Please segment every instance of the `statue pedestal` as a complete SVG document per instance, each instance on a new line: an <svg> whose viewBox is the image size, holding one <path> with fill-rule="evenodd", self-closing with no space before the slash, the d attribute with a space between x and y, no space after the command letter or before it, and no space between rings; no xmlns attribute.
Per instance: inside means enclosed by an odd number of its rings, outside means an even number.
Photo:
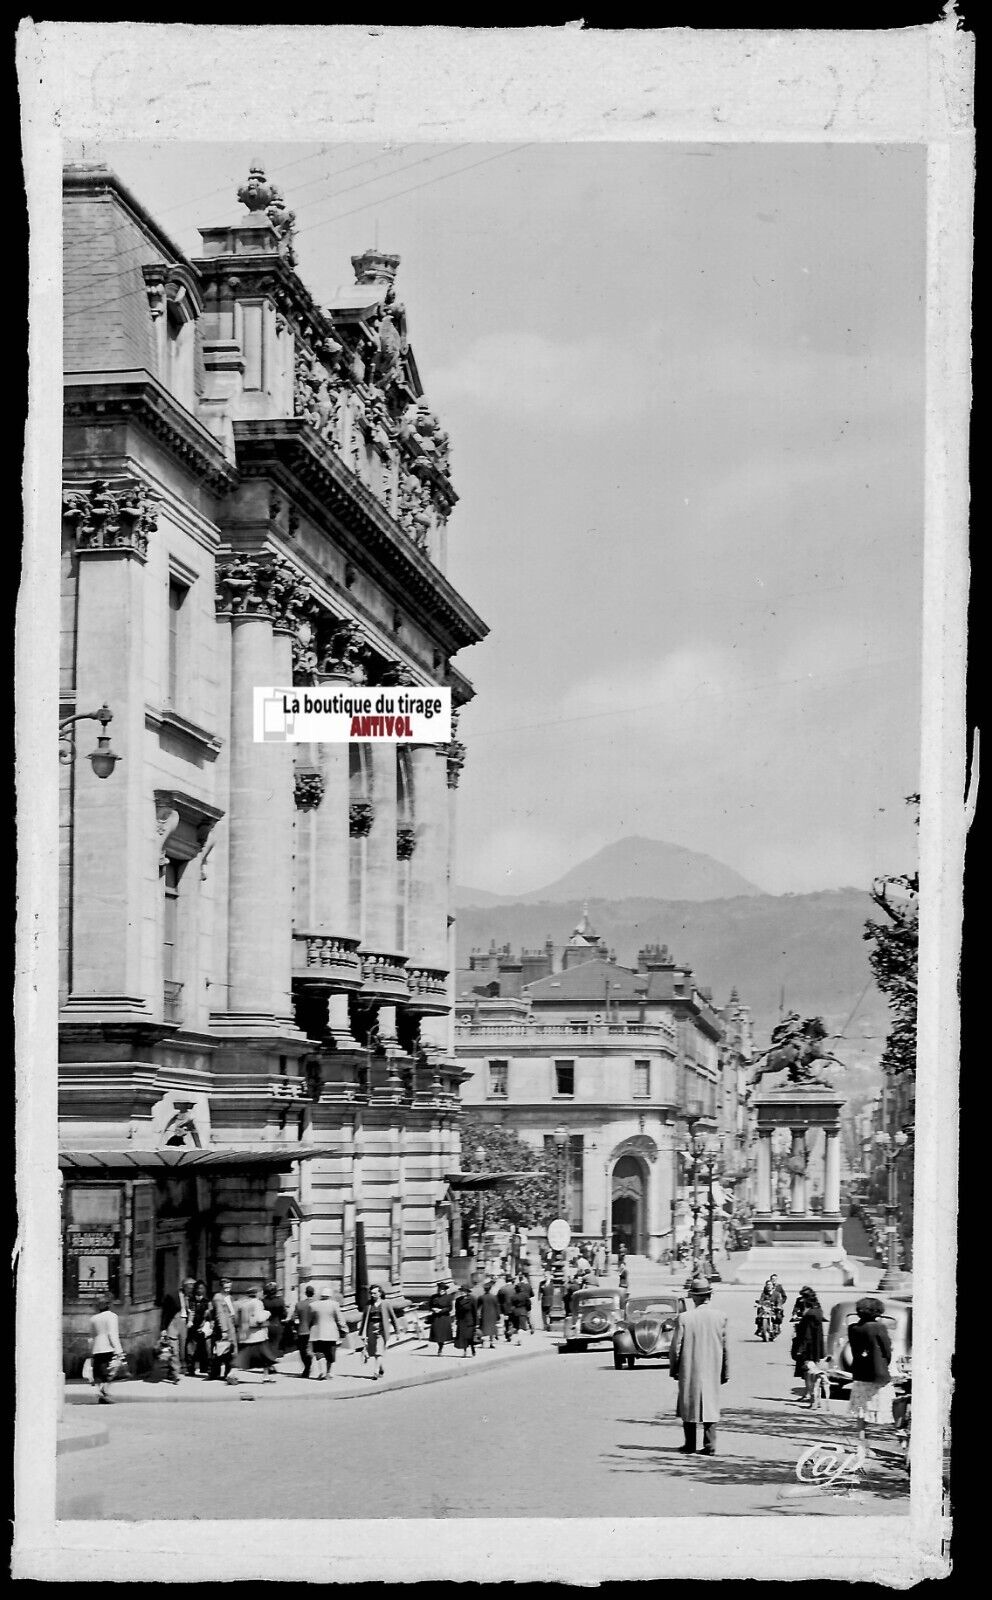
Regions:
<svg viewBox="0 0 992 1600"><path fill-rule="evenodd" d="M752 1249L736 1261L731 1282L760 1285L774 1272L792 1294L803 1284L848 1286L856 1283L856 1267L846 1256L842 1242L839 1185L839 1126L843 1099L830 1088L787 1086L753 1096L758 1143L757 1210L752 1219L754 1232ZM792 1137L792 1154L789 1159L792 1191L790 1209L786 1214L772 1209L771 1138L777 1129L786 1129ZM814 1213L808 1209L805 1163L805 1138L810 1129L821 1129L825 1135L824 1211Z"/></svg>

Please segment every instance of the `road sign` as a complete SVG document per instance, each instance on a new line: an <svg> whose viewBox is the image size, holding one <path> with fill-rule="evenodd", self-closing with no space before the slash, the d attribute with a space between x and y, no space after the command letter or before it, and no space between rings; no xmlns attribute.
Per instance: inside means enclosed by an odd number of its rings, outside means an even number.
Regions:
<svg viewBox="0 0 992 1600"><path fill-rule="evenodd" d="M571 1238L571 1229L566 1220L560 1218L553 1221L547 1228L547 1238L550 1247L555 1250L565 1250L569 1245Z"/></svg>

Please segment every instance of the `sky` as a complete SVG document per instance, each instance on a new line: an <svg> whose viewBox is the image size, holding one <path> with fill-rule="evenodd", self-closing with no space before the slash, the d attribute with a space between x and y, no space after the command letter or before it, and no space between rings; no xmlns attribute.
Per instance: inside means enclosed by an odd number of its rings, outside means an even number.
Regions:
<svg viewBox="0 0 992 1600"><path fill-rule="evenodd" d="M650 836L716 857L771 894L868 884L876 873L906 871L915 859L915 830L903 797L919 788L923 496L925 167L923 147L843 144L614 144L558 145L75 145L68 158L107 161L184 251L197 253L197 230L242 215L235 192L258 159L297 215L299 272L319 301L353 279L349 258L373 243L402 257L397 282L426 395L451 437L453 483L461 498L449 524L449 577L492 629L456 661L478 690L458 729L469 751L458 796L458 881L500 893L535 890L621 836Z"/></svg>

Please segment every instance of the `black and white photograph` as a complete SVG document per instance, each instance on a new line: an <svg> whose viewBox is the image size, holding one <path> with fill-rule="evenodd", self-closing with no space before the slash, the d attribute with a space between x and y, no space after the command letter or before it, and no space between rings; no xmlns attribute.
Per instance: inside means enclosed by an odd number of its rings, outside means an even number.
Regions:
<svg viewBox="0 0 992 1600"><path fill-rule="evenodd" d="M31 236L31 385L17 672L36 714L19 720L18 1193L26 1239L18 1291L18 1349L31 1339L30 1389L19 1375L15 1577L95 1579L215 1579L869 1577L901 1586L948 1570L950 1345L934 1337L953 1305L960 916L968 767L964 730L971 169L971 45L947 23L885 36L375 28L246 28L23 23L19 43Z"/></svg>

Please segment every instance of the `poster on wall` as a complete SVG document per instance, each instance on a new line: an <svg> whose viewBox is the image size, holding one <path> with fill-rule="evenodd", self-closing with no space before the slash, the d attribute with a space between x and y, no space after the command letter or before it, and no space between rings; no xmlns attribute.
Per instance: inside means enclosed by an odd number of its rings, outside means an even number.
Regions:
<svg viewBox="0 0 992 1600"><path fill-rule="evenodd" d="M146 1183L134 1185L132 1202L131 1287L132 1303L139 1304L153 1301L155 1288L155 1219L154 1186Z"/></svg>

